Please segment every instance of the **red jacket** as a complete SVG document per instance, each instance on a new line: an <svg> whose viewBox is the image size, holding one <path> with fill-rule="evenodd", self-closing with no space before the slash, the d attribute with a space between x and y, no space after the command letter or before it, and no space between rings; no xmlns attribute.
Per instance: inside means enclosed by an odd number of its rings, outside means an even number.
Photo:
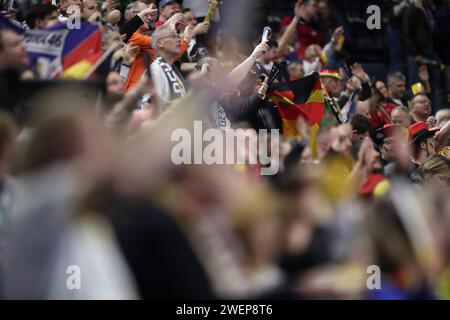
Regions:
<svg viewBox="0 0 450 320"><path fill-rule="evenodd" d="M297 52L301 59L305 59L305 51L308 46L312 44L316 44L322 47L325 45L324 40L324 36L321 30L317 28L309 23L301 19L297 27L297 32L298 42L300 46L297 48Z"/></svg>
<svg viewBox="0 0 450 320"><path fill-rule="evenodd" d="M397 106L395 103L391 102L382 102L376 109L375 111L371 113L371 127L374 129L382 127L386 124L391 124L391 116L392 110L396 108Z"/></svg>

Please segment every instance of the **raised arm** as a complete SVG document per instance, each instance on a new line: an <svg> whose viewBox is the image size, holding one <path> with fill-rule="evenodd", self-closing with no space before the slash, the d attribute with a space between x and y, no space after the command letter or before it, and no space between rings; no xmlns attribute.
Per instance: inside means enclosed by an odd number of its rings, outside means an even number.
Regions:
<svg viewBox="0 0 450 320"><path fill-rule="evenodd" d="M230 86L229 89L232 90L238 87L239 85L245 78L258 57L263 53L269 50L267 43L261 43L256 46L252 54L245 60L239 65L232 70L227 77L227 82Z"/></svg>
<svg viewBox="0 0 450 320"><path fill-rule="evenodd" d="M295 5L294 12L295 10L295 15L292 20L291 22L285 30L278 42L278 55L282 56L281 55L293 41L295 37L295 35L298 23L301 16L302 5L302 1L298 0Z"/></svg>

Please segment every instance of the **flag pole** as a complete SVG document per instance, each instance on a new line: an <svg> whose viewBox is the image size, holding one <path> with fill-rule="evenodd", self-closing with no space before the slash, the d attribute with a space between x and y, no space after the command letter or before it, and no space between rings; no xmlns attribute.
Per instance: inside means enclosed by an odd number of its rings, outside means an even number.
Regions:
<svg viewBox="0 0 450 320"><path fill-rule="evenodd" d="M107 57L120 45L116 43L109 47L103 54L93 65L89 70L83 80L86 80L90 78L90 77L96 70L107 58Z"/></svg>

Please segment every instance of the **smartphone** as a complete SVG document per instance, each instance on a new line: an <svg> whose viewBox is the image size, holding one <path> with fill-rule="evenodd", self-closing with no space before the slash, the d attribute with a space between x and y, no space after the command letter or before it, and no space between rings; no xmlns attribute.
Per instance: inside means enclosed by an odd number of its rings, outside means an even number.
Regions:
<svg viewBox="0 0 450 320"><path fill-rule="evenodd" d="M263 43L267 41L271 38L272 32L271 28L269 26L265 26L263 31L262 40Z"/></svg>

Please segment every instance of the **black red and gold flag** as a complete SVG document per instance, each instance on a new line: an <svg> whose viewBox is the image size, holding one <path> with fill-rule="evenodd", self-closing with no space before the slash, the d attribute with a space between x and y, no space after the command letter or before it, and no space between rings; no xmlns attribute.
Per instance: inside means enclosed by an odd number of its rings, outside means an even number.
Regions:
<svg viewBox="0 0 450 320"><path fill-rule="evenodd" d="M296 125L298 117L304 117L314 130L318 130L321 121L325 112L324 96L318 72L314 73L303 78L285 83L273 83L268 90L267 97L278 106L278 109L283 122L283 135L286 137L294 137L298 135Z"/></svg>

